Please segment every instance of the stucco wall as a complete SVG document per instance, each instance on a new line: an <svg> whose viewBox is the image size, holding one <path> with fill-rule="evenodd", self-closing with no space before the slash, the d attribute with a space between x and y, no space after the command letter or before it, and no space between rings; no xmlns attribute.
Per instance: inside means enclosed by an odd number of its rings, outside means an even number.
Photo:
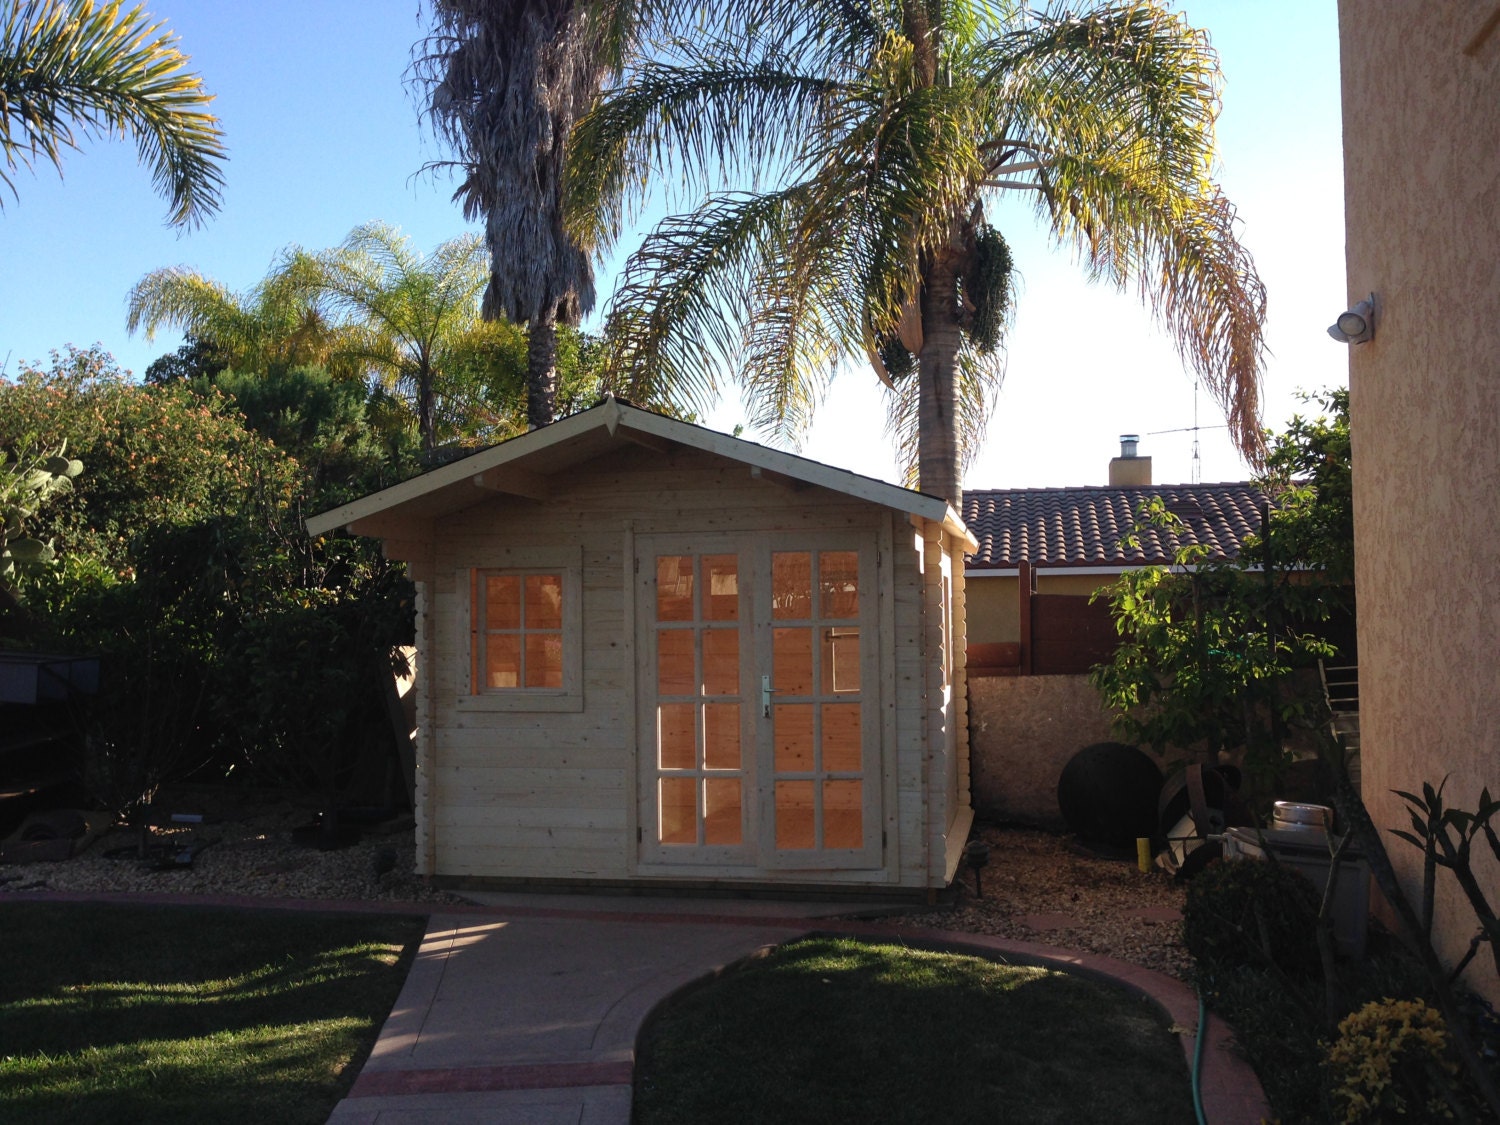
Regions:
<svg viewBox="0 0 1500 1125"><path fill-rule="evenodd" d="M967 600L968 639L970 643L1016 642L1020 640L1018 578L1014 576L971 577L966 580ZM1088 596L1114 580L1110 575L1079 575L1066 572L1041 570L1037 576L1037 592L1041 594L1059 594Z"/></svg>
<svg viewBox="0 0 1500 1125"><path fill-rule="evenodd" d="M1389 792L1447 778L1448 801L1472 809L1483 785L1500 791L1500 601L1494 594L1500 574L1500 190L1500 31L1470 55L1464 52L1493 10L1493 4L1389 0L1379 6L1340 0L1343 87L1349 302L1377 294L1375 340L1349 348L1356 532L1364 795L1378 825L1403 825L1402 803ZM1450 878L1439 875L1438 952L1451 961L1461 954L1477 925ZM1408 845L1388 836L1388 850L1419 903L1420 855ZM1487 952L1476 959L1471 981L1500 1001L1493 963ZM1480 879L1500 899L1500 868L1487 862Z"/></svg>
<svg viewBox="0 0 1500 1125"><path fill-rule="evenodd" d="M1077 751L1090 744L1110 740L1110 713L1103 707L1098 693L1083 675L988 677L969 681L972 801L978 816L1050 827L1062 827L1056 799L1057 781L1065 765Z"/></svg>

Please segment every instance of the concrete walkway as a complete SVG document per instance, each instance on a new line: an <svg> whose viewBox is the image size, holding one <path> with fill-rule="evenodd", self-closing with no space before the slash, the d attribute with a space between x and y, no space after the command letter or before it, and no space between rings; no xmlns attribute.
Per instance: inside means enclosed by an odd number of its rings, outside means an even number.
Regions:
<svg viewBox="0 0 1500 1125"><path fill-rule="evenodd" d="M1197 1006L1192 990L1170 977L1105 957L979 935L886 927L830 917L852 909L847 905L507 895L490 897L474 912L434 915L409 978L350 1094L335 1109L329 1125L434 1125L452 1122L516 1123L523 1125L624 1125L629 1122L635 1040L650 1011L679 988L761 949L813 932L896 940L923 947L964 950L1009 961L1047 965L1124 985L1157 1001L1177 1028L1190 1067L1196 1038ZM1204 1104L1210 1125L1256 1125L1270 1113L1252 1070L1233 1053L1229 1029L1210 1017L1204 1064Z"/></svg>

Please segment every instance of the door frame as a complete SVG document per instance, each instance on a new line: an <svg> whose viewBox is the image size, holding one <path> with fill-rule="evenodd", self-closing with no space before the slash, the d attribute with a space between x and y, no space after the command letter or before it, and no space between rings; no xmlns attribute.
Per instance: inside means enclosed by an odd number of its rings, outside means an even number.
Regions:
<svg viewBox="0 0 1500 1125"><path fill-rule="evenodd" d="M850 873L868 881L883 869L891 880L897 855L895 832L886 832L897 816L897 768L892 758L895 730L893 683L895 657L891 518L885 512L873 526L797 531L759 529L705 534L627 530L624 562L627 678L635 752L626 789L632 829L629 869L637 875L765 877L802 872ZM870 640L860 648L865 842L862 848L776 853L770 799L773 783L773 727L761 714L760 668L769 668L772 623L769 606L771 552L777 550L858 550L860 554L861 630ZM740 565L740 682L745 843L737 848L656 844L656 778L655 557L675 553L696 555L737 554Z"/></svg>

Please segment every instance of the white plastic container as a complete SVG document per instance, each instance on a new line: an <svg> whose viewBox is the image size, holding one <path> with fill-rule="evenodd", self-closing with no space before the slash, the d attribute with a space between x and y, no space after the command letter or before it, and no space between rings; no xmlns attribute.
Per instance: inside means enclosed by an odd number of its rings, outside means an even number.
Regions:
<svg viewBox="0 0 1500 1125"><path fill-rule="evenodd" d="M1301 872L1322 895L1328 881L1331 859L1326 831L1312 824L1293 828L1275 828L1264 830L1242 827L1227 828L1223 838L1224 858L1228 860L1251 858L1265 859L1270 852L1275 860ZM1337 949L1343 955L1358 958L1364 955L1369 909L1369 868L1362 855L1351 847L1340 862L1338 881L1332 906L1334 936ZM1305 808L1318 808L1322 806L1301 806Z"/></svg>

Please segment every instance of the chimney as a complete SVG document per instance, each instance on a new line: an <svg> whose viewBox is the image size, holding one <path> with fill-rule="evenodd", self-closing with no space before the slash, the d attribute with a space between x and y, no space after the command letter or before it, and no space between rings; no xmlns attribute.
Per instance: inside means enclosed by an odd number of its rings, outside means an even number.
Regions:
<svg viewBox="0 0 1500 1125"><path fill-rule="evenodd" d="M1132 434L1125 434L1120 437L1121 445L1120 455L1109 462L1109 487L1149 487L1152 483L1151 457L1138 457L1137 450L1140 435Z"/></svg>

